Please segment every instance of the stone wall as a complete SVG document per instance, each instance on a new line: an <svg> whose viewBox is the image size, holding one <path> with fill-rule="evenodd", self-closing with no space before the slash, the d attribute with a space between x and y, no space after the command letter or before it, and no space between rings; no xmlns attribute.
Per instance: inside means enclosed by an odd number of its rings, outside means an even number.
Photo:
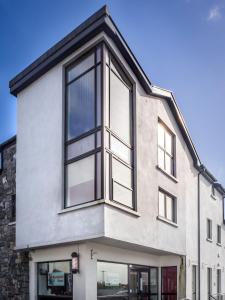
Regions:
<svg viewBox="0 0 225 300"><path fill-rule="evenodd" d="M0 299L4 300L8 299L23 300L29 299L29 261L27 252L19 252L14 250L15 244L15 205L16 185L15 181L16 177L16 139L14 138L2 145L0 145L0 150L3 155L3 167L0 171Z"/></svg>

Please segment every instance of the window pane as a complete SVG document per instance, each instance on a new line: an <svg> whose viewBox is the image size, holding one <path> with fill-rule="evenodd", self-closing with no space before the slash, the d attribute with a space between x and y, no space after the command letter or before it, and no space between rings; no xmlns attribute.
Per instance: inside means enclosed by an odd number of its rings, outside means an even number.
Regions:
<svg viewBox="0 0 225 300"><path fill-rule="evenodd" d="M94 53L92 53L92 54L83 60L75 66L70 70L68 72L68 81L70 81L74 79L90 68L94 65Z"/></svg>
<svg viewBox="0 0 225 300"><path fill-rule="evenodd" d="M51 297L51 295L57 297L62 297L71 296L72 298L72 281L71 266L71 262L69 261L57 261L59 262L39 263L38 264L38 295L41 296L47 296Z"/></svg>
<svg viewBox="0 0 225 300"><path fill-rule="evenodd" d="M164 193L163 193L159 191L159 215L163 217L165 217L165 197Z"/></svg>
<svg viewBox="0 0 225 300"><path fill-rule="evenodd" d="M100 126L101 124L101 68L100 64L97 68L97 92L96 90L97 94L97 105L96 103L97 111L97 126Z"/></svg>
<svg viewBox="0 0 225 300"><path fill-rule="evenodd" d="M112 73L114 72L110 72L110 128L122 138L126 142L130 144L130 119L131 115L130 102L130 92L128 88Z"/></svg>
<svg viewBox="0 0 225 300"><path fill-rule="evenodd" d="M113 200L121 203L122 204L132 208L133 206L132 195L133 195L132 191L126 188L119 184L114 181L113 184Z"/></svg>
<svg viewBox="0 0 225 300"><path fill-rule="evenodd" d="M160 145L164 150L164 128L162 124L160 123L158 123L158 145Z"/></svg>
<svg viewBox="0 0 225 300"><path fill-rule="evenodd" d="M158 294L156 293L158 293L158 272L157 268L150 268L150 293Z"/></svg>
<svg viewBox="0 0 225 300"><path fill-rule="evenodd" d="M167 219L171 220L172 222L173 220L173 199L171 197L167 196L166 197L166 202L167 208L166 206Z"/></svg>
<svg viewBox="0 0 225 300"><path fill-rule="evenodd" d="M97 147L100 147L101 145L101 131L99 131L95 134L97 134Z"/></svg>
<svg viewBox="0 0 225 300"><path fill-rule="evenodd" d="M158 164L160 168L164 169L165 168L164 165L164 151L162 149L158 148Z"/></svg>
<svg viewBox="0 0 225 300"><path fill-rule="evenodd" d="M131 162L131 150L117 139L115 137L111 136L111 150L122 159L128 163L130 164Z"/></svg>
<svg viewBox="0 0 225 300"><path fill-rule="evenodd" d="M97 189L96 193L97 199L100 199L101 197L101 152L98 152L96 155L96 167L97 173L96 171L97 177Z"/></svg>
<svg viewBox="0 0 225 300"><path fill-rule="evenodd" d="M172 135L167 131L165 131L166 143L166 150L171 156L172 154Z"/></svg>
<svg viewBox="0 0 225 300"><path fill-rule="evenodd" d="M94 155L88 157L68 165L67 166L67 206L75 205L87 202L95 199L94 194Z"/></svg>
<svg viewBox="0 0 225 300"><path fill-rule="evenodd" d="M128 295L128 266L124 264L120 264L103 262L97 262L97 293L98 299L111 299L111 297L117 299L117 297L124 299L123 297L127 295Z"/></svg>
<svg viewBox="0 0 225 300"><path fill-rule="evenodd" d="M105 104L105 125L109 127L109 69L106 65L106 75L105 90L105 95L106 99Z"/></svg>
<svg viewBox="0 0 225 300"><path fill-rule="evenodd" d="M106 198L107 200L110 199L109 191L109 187L111 182L110 182L111 180L109 178L109 153L106 152L105 161L105 166L106 172L105 170L106 174L105 182Z"/></svg>
<svg viewBox="0 0 225 300"><path fill-rule="evenodd" d="M67 159L69 160L75 157L85 153L94 149L95 147L95 135L93 134L91 135L86 137L78 141L67 146Z"/></svg>
<svg viewBox="0 0 225 300"><path fill-rule="evenodd" d="M165 154L166 162L165 160L166 165L166 169L165 167L166 172L170 173L168 174L173 174L172 169L172 158L167 154Z"/></svg>
<svg viewBox="0 0 225 300"><path fill-rule="evenodd" d="M67 114L68 122L68 126L67 139L69 140L78 136L90 130L95 127L95 117L94 113L95 109L94 110L95 105L94 88L94 71L92 70L68 86L68 110Z"/></svg>
<svg viewBox="0 0 225 300"><path fill-rule="evenodd" d="M97 59L97 63L101 61L101 51L102 47L101 46L97 48L96 53Z"/></svg>
<svg viewBox="0 0 225 300"><path fill-rule="evenodd" d="M112 169L113 179L118 182L130 188L132 187L132 173L131 169L126 166L125 165L121 163L117 160L113 158L112 161Z"/></svg>

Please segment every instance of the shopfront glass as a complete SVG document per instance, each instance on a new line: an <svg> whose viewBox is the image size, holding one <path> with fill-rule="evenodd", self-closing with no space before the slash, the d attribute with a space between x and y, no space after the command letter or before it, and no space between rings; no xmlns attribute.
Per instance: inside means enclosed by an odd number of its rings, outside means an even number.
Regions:
<svg viewBox="0 0 225 300"><path fill-rule="evenodd" d="M104 262L98 262L97 273L97 283L98 299L105 299L109 300L113 299L142 300L158 300L158 269L154 267L132 265Z"/></svg>
<svg viewBox="0 0 225 300"><path fill-rule="evenodd" d="M38 263L38 269L37 267L38 277L38 300L55 299L53 300L64 299L72 299L72 280L71 265L71 261L53 261L55 262L50 262Z"/></svg>

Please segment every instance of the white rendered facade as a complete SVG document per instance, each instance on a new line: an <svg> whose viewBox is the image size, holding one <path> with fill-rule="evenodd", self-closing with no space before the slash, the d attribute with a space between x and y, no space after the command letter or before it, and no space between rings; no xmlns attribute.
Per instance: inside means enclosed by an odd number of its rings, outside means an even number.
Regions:
<svg viewBox="0 0 225 300"><path fill-rule="evenodd" d="M216 281L217 269L221 269L221 293L225 292L224 268L225 264L225 237L223 221L223 188L215 184L215 197L211 197L211 188L215 183L211 176L205 176L205 170L199 176L201 163L191 142L181 115L178 110L172 93L151 85L152 93L148 93L139 78L138 72L121 52L113 37L102 31L97 34L26 86L16 93L18 98L17 169L17 194L16 245L19 250L30 248L30 299L40 299L38 280L38 263L71 260L71 252L79 252L80 262L80 273L73 275L73 296L69 299L84 300L97 299L98 263L103 261L127 265L129 279L123 292L128 294L119 299L200 299L208 299L207 268L212 268L212 294L217 294L217 285ZM96 200L65 208L64 184L65 130L65 75L67 67L96 45L101 45L102 53L101 59L102 101L102 136L101 149L103 165L102 172L102 197ZM133 129L132 133L133 145L134 174L132 188L135 199L133 208L111 200L107 185L110 168L106 161L108 132L106 116L108 112L107 95L109 87L107 83L107 55L108 51L132 83L132 119ZM157 293L149 293L138 298L137 293L131 294L131 275L133 266L157 267ZM159 121L173 137L174 150L171 159L174 168L170 175L159 167ZM169 288L162 284L162 269L168 267L176 267L176 292L173 296L162 295L162 289ZM159 190L166 193L165 200L167 213L163 218L164 208L159 214ZM207 241L206 221L209 217L212 221L213 241ZM221 246L216 243L216 225L221 225ZM193 288L193 266L196 266L196 289ZM200 292L198 288L198 277L200 271ZM182 121L177 123L176 112ZM169 216L169 205L173 207L170 214L175 216ZM119 280L114 278L114 285ZM143 278L139 285L143 284Z"/></svg>

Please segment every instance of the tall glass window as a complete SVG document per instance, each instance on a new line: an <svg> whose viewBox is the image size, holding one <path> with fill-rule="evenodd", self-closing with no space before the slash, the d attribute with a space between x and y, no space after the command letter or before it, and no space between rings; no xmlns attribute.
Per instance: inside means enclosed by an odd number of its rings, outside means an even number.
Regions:
<svg viewBox="0 0 225 300"><path fill-rule="evenodd" d="M134 208L133 193L133 133L133 112L132 89L132 85L120 67L108 51L106 53L106 115L105 120L106 124L106 168L107 172L106 177L106 197L111 200L131 208Z"/></svg>
<svg viewBox="0 0 225 300"><path fill-rule="evenodd" d="M158 166L165 171L171 175L175 176L174 151L175 153L175 138L171 131L160 121L158 123Z"/></svg>
<svg viewBox="0 0 225 300"><path fill-rule="evenodd" d="M102 104L101 59L102 47L98 47L84 57L80 59L66 69L66 123L65 146L65 207L73 206L98 199L102 198L101 185L101 138L102 126L101 116Z"/></svg>

